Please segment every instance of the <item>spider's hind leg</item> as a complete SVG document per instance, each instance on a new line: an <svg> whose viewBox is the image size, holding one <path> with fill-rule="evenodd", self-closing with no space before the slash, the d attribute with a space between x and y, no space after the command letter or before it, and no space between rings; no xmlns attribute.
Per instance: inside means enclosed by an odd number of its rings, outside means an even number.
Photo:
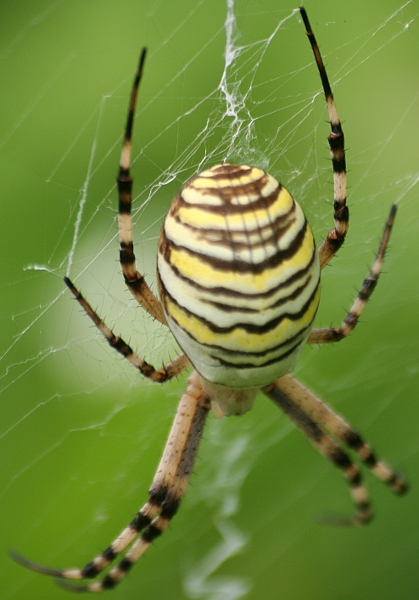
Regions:
<svg viewBox="0 0 419 600"><path fill-rule="evenodd" d="M281 387L281 381L285 378L281 378L277 381L264 389L265 394L288 416L319 452L333 463L337 467L342 470L345 478L349 485L351 496L357 510L353 517L333 519L333 523L344 525L360 525L368 523L373 517L368 492L362 481L361 474L357 466L353 464L349 457L331 437L328 433L321 428L310 415L304 412L295 399L293 394Z"/></svg>
<svg viewBox="0 0 419 600"><path fill-rule="evenodd" d="M31 562L15 553L11 555L23 565L41 573L66 580L78 580L96 577L105 569L134 541L124 558L101 580L80 586L60 580L60 585L72 591L98 592L114 588L141 557L153 541L163 533L176 513L186 490L196 458L210 404L209 398L204 390L200 376L194 371L189 378L189 384L180 401L174 421L160 462L149 493L149 499L132 521L113 542L110 546L82 569L71 569L63 570L47 568Z"/></svg>
<svg viewBox="0 0 419 600"><path fill-rule="evenodd" d="M360 470L352 461L343 448L356 452L360 461L381 481L387 485L394 493L401 495L407 491L407 484L398 474L382 461L377 459L368 444L364 442L358 433L339 415L298 381L289 375L285 375L263 390L265 394L290 418L321 454L327 458L337 467L342 470L345 478L349 485L351 495L357 511L354 517L325 519L331 524L352 525L362 525L370 521L373 515L367 490L362 481Z"/></svg>

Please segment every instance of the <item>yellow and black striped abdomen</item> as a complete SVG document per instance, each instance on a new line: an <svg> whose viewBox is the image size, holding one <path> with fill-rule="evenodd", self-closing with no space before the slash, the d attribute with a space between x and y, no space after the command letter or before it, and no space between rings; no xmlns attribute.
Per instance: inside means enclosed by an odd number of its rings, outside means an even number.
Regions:
<svg viewBox="0 0 419 600"><path fill-rule="evenodd" d="M158 256L158 273L161 299L168 324L180 346L201 376L213 383L233 388L251 388L266 385L292 370L310 331L319 301L320 268L312 232L300 207L281 184L262 170L244 165L223 164L212 167L190 180L173 202L162 228Z"/></svg>

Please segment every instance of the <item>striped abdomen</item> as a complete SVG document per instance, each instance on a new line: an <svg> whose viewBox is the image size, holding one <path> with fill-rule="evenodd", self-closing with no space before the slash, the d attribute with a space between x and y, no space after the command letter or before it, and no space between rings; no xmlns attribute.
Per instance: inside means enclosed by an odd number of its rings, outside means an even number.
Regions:
<svg viewBox="0 0 419 600"><path fill-rule="evenodd" d="M232 388L252 388L266 385L292 370L309 334L318 305L320 289L320 268L312 232L300 207L281 184L265 172L254 167L223 164L204 171L189 181L172 203L161 232L158 255L158 274L161 299L167 321L177 341L200 375L210 382Z"/></svg>

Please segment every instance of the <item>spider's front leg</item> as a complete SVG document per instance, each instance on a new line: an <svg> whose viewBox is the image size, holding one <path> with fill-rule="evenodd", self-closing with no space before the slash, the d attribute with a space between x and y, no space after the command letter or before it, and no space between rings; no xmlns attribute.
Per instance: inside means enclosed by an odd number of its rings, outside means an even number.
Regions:
<svg viewBox="0 0 419 600"><path fill-rule="evenodd" d="M300 11L319 72L326 101L331 129L328 140L333 169L334 193L334 227L320 246L318 252L322 270L330 261L342 245L345 239L349 225L349 212L346 202L346 166L344 136L341 123L336 106L334 98L320 51L305 10L302 6Z"/></svg>
<svg viewBox="0 0 419 600"><path fill-rule="evenodd" d="M137 270L132 233L132 217L131 213L132 201L132 190L133 180L130 174L132 138L134 115L138 91L142 76L147 49L143 48L140 58L136 75L134 80L131 94L119 167L119 172L117 180L119 205L118 212L118 221L120 245L120 263L125 282L133 295L141 306L152 316L163 324L167 324L161 304L148 285L143 275Z"/></svg>
<svg viewBox="0 0 419 600"><path fill-rule="evenodd" d="M72 591L98 592L114 588L141 557L153 541L164 532L178 509L187 487L196 458L206 419L210 406L210 401L202 385L202 378L194 371L189 378L189 384L181 399L164 451L150 490L148 501L137 514L133 520L112 543L108 548L82 569L73 569L63 570L47 568L32 562L13 552L12 557L25 566L35 571L62 579L80 579L94 578L106 568L137 538L122 560L100 581L80 586L60 580L60 585Z"/></svg>

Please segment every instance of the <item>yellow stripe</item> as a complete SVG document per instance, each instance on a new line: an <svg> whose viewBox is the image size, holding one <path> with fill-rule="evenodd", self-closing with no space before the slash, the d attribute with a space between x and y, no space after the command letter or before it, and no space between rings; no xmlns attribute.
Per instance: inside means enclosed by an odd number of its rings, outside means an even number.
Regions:
<svg viewBox="0 0 419 600"><path fill-rule="evenodd" d="M222 164L216 165L202 172L188 184L185 185L185 189L188 185L192 185L197 188L209 188L232 187L249 184L261 179L266 175L264 171L256 167L251 167L247 165L241 165L239 170L236 172L240 172L240 176L230 175L220 178L218 170L222 170L230 166L227 162L226 164ZM267 176L271 179L276 182L271 176Z"/></svg>
<svg viewBox="0 0 419 600"><path fill-rule="evenodd" d="M303 268L310 262L315 251L315 246L311 231L308 227L302 244L297 254L279 264L276 268L266 269L259 274L217 270L212 265L204 263L197 255L193 255L182 249L173 249L170 254L170 263L183 276L209 288L223 286L247 294L264 292L284 282L290 277ZM163 281L169 292L174 282Z"/></svg>
<svg viewBox="0 0 419 600"><path fill-rule="evenodd" d="M260 352L265 349L279 345L282 342L294 336L307 327L314 318L318 305L320 297L320 286L319 286L307 310L301 318L297 320L292 320L288 318L282 319L277 327L265 333L248 333L245 329L238 327L228 333L217 333L206 327L204 323L193 316L186 313L177 305L171 302L169 298L166 298L166 309L168 313L178 324L185 332L189 332L199 343L211 345L217 345L232 351L256 352ZM193 363L193 357L191 359Z"/></svg>
<svg viewBox="0 0 419 600"><path fill-rule="evenodd" d="M262 227L272 223L277 218L289 212L292 208L293 204L293 200L289 193L283 187L275 202L268 209L262 208L255 210L244 211L240 213L232 214L225 214L221 209L219 212L207 211L187 205L185 206L180 206L176 212L176 217L180 219L183 223L195 228L208 229L214 229L240 231L257 227ZM236 197L236 202L242 206L251 205L251 198L242 195ZM205 203L208 197L204 195L201 199L201 203ZM191 196L196 197L196 191L189 190ZM186 189L182 193L182 197L185 197ZM172 220L169 215L167 221Z"/></svg>
<svg viewBox="0 0 419 600"><path fill-rule="evenodd" d="M256 227L245 214L236 216L236 224L240 229L236 230L231 225L232 215L224 216L224 227L219 226L215 227L210 215L206 215L207 229L201 229L187 226L176 218L168 217L165 223L165 232L169 241L178 246L209 257L215 257L225 261L243 260L254 265L263 261L274 255L280 250L287 249L304 226L305 220L304 214L299 206L295 204L295 210L288 212L289 217L284 216L281 221L282 235L276 237L272 222L278 215L271 215L267 212L263 213L263 218ZM201 218L204 225L205 219ZM226 244L226 238L230 242ZM241 223L238 222L241 217Z"/></svg>
<svg viewBox="0 0 419 600"><path fill-rule="evenodd" d="M215 313L214 302L236 307L238 314L242 308L261 312L269 310L273 313L272 318L280 312L279 302L286 302L298 288L304 287L299 294L304 295L306 290L313 290L319 278L320 271L318 261L314 261L309 270L293 281L284 282L280 287L275 279L273 283L273 287L264 291L262 295L251 293L244 294L242 289L239 297L231 293L232 287L226 288L199 288L195 285L196 279L192 280L182 279L173 273L169 264L160 258L158 264L161 280L170 283L170 294L177 302L195 314L202 315L206 313L209 320L217 322L218 316L211 318L211 314ZM234 317L234 313L226 313L223 318L230 319L230 324Z"/></svg>

